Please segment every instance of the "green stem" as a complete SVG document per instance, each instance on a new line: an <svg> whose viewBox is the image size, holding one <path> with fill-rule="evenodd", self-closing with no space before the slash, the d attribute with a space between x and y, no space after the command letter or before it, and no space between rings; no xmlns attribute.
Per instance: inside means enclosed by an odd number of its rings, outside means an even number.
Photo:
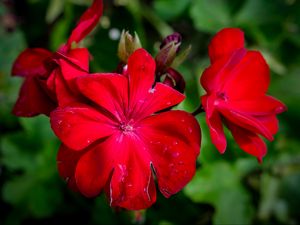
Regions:
<svg viewBox="0 0 300 225"><path fill-rule="evenodd" d="M203 112L205 112L205 111L202 105L200 105L192 114L193 116L197 116L199 114Z"/></svg>

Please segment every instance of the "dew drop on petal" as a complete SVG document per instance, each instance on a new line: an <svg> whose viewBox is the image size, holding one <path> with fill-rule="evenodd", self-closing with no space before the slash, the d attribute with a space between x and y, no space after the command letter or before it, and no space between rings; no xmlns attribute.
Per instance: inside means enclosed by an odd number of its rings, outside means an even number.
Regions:
<svg viewBox="0 0 300 225"><path fill-rule="evenodd" d="M192 133L193 131L193 130L190 126L188 129L189 133Z"/></svg>
<svg viewBox="0 0 300 225"><path fill-rule="evenodd" d="M174 141L173 144L174 145L178 145L178 141Z"/></svg>
<svg viewBox="0 0 300 225"><path fill-rule="evenodd" d="M171 155L175 158L177 157L181 154L179 152L175 152Z"/></svg>
<svg viewBox="0 0 300 225"><path fill-rule="evenodd" d="M150 88L148 92L152 94L157 90L154 88Z"/></svg>
<svg viewBox="0 0 300 225"><path fill-rule="evenodd" d="M165 146L163 150L164 155L166 152L167 154L167 152L169 148L166 146Z"/></svg>
<svg viewBox="0 0 300 225"><path fill-rule="evenodd" d="M184 170L183 175L185 178L189 178L189 174L187 170Z"/></svg>

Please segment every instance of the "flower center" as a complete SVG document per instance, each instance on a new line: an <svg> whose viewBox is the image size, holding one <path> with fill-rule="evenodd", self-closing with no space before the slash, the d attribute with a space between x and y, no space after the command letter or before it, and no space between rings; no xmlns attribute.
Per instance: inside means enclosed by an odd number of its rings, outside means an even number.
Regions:
<svg viewBox="0 0 300 225"><path fill-rule="evenodd" d="M217 97L224 101L227 101L228 99L228 95L227 97L226 93L222 92L218 92L217 95Z"/></svg>
<svg viewBox="0 0 300 225"><path fill-rule="evenodd" d="M133 130L133 126L127 123L121 123L119 127L120 130L125 133L130 132L134 131Z"/></svg>

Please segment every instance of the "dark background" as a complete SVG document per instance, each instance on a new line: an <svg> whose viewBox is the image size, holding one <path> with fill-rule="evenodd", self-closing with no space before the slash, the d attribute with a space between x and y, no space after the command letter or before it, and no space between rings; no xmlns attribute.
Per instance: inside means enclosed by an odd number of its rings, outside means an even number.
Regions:
<svg viewBox="0 0 300 225"><path fill-rule="evenodd" d="M155 55L163 37L175 31L180 32L183 37L183 48L192 45L192 50L187 60L178 68L187 81L186 101L178 107L191 113L199 105L199 97L203 92L199 84L199 78L202 72L209 64L207 53L209 40L220 29L226 27L239 27L244 29L248 48L261 51L270 65L272 77L269 93L287 104L288 111L279 116L280 122L280 129L273 142L268 144L268 153L261 166L256 160L239 149L228 132L228 149L224 155L220 155L211 143L203 114L198 116L203 136L199 165L196 175L184 190L169 199L165 199L159 194L157 203L147 210L140 212L130 212L118 209L111 209L103 196L93 199L88 199L70 191L58 175L56 167L56 158L59 142L50 129L49 119L43 115L30 119L14 117L11 113L22 79L9 77L13 61L21 51L27 47L42 47L55 51L67 38L79 17L91 2L86 0L0 0L0 7L0 195L0 225L84 224L150 224L157 225L198 224L296 224L300 222L300 137L299 133L300 117L300 2L296 0L150 0L125 0L105 1L104 15L97 27L81 44L88 47L94 58L91 64L91 72L114 71L119 60L116 55L119 33L124 29L138 33L144 48Z"/></svg>

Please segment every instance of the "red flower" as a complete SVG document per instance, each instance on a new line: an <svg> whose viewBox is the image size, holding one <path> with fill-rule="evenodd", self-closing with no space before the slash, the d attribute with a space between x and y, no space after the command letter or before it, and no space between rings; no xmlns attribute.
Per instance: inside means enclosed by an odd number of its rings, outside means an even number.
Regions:
<svg viewBox="0 0 300 225"><path fill-rule="evenodd" d="M83 14L74 30L72 32L66 44L61 47L57 52L53 53L45 49L40 48L26 49L20 54L14 63L12 70L12 75L24 77L24 82L21 88L18 99L13 109L13 113L18 116L30 117L40 114L45 114L47 115L59 105L64 104L67 97L69 100L73 98L69 87L70 81L69 77L65 77L61 74L59 65L60 60L64 60L73 65L79 67L84 71L88 72L88 62L89 54L87 49L75 49L71 50L71 44L74 42L78 43L94 28L102 14L102 0L94 0L92 6ZM67 96L62 96L62 93L66 93ZM57 97L57 93L60 93L59 97ZM62 101L60 97L63 97Z"/></svg>
<svg viewBox="0 0 300 225"><path fill-rule="evenodd" d="M207 93L201 98L202 104L206 112L206 120L209 127L212 140L213 143L221 153L224 153L226 146L226 141L222 125L222 121L231 132L235 140L243 151L256 156L260 162L267 151L266 145L260 137L261 135L271 141L278 130L278 122L276 115L286 110L285 105L273 97L266 95L270 80L270 75L269 68L261 54L257 51L249 51L244 48L244 35L241 30L233 28L227 28L220 31L212 40L209 46L209 53L211 64L204 72L201 78L201 83Z"/></svg>
<svg viewBox="0 0 300 225"><path fill-rule="evenodd" d="M51 113L51 127L63 143L58 154L58 166L61 176L67 180L70 187L78 190L87 197L97 196L104 188L112 206L116 206L134 210L146 208L153 204L156 200L156 193L154 181L154 175L157 179L158 186L163 195L167 197L181 190L194 175L196 160L199 153L201 135L199 125L193 116L183 111L175 111L159 112L181 102L185 98L182 94L171 88L161 83L154 84L155 76L155 63L152 57L143 49L139 49L132 54L128 61L127 75L113 74L99 74L89 75L77 78L77 84L80 90L88 99L83 103L78 103L70 106L59 108Z"/></svg>

